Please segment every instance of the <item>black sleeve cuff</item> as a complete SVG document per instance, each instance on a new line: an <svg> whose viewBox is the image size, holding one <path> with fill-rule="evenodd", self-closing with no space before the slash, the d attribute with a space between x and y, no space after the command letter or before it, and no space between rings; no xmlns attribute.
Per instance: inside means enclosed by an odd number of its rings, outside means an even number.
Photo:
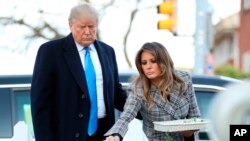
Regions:
<svg viewBox="0 0 250 141"><path fill-rule="evenodd" d="M184 137L184 140L187 141L195 141L194 133L193 132L192 136L188 137Z"/></svg>
<svg viewBox="0 0 250 141"><path fill-rule="evenodd" d="M116 133L112 134L112 136L118 136L120 140L121 141L123 140L123 138L120 134Z"/></svg>

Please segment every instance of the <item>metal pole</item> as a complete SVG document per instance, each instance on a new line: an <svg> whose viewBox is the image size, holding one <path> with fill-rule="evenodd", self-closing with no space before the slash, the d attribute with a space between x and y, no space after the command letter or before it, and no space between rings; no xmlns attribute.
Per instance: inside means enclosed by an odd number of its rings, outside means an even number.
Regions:
<svg viewBox="0 0 250 141"><path fill-rule="evenodd" d="M208 25L209 24L212 22L207 20L210 19L211 21L211 18L208 18L209 14L208 14L210 7L209 2L208 4L207 0L196 0L196 23L194 39L195 39L194 43L195 47L195 58L194 69L193 73L196 74L204 74L204 70L205 56L208 50L209 50L209 46L208 37L209 39L208 33L212 33L211 32Z"/></svg>

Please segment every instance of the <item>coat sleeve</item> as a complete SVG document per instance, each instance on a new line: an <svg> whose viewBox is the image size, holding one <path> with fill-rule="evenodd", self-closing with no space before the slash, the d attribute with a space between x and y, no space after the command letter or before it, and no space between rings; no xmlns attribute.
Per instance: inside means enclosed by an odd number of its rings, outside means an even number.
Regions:
<svg viewBox="0 0 250 141"><path fill-rule="evenodd" d="M53 130L53 123L52 118L51 118L53 114L52 107L54 97L53 96L53 90L54 86L53 79L53 58L50 57L54 56L51 51L47 46L42 45L39 49L37 55L33 72L31 88L31 108L33 124L36 141L55 141Z"/></svg>
<svg viewBox="0 0 250 141"><path fill-rule="evenodd" d="M192 82L192 80L191 76L187 73L187 89L186 94L188 98L190 104L189 111L187 117L188 118L196 117L200 117L201 115L200 116L200 111L198 105L195 93Z"/></svg>
<svg viewBox="0 0 250 141"><path fill-rule="evenodd" d="M143 99L133 93L131 93L129 94L124 107L124 111L122 112L121 116L113 126L105 135L106 136L108 136L114 134L118 134L122 136L124 138L125 135L128 130L128 126L131 121L137 116L137 114L141 108L142 100Z"/></svg>

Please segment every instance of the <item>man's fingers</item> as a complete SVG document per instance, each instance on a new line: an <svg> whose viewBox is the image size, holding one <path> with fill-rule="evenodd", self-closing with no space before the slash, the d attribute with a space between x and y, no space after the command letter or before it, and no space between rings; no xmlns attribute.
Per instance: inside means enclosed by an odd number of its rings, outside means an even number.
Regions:
<svg viewBox="0 0 250 141"><path fill-rule="evenodd" d="M115 136L114 139L114 141L120 141L120 138L117 136Z"/></svg>
<svg viewBox="0 0 250 141"><path fill-rule="evenodd" d="M120 141L119 137L117 136L110 136L106 137L105 141Z"/></svg>

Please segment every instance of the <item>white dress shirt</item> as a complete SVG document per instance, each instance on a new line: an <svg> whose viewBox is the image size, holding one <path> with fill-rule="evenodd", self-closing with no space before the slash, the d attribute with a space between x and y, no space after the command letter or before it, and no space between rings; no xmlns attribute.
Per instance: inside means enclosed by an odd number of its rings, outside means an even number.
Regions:
<svg viewBox="0 0 250 141"><path fill-rule="evenodd" d="M103 91L103 79L102 70L98 55L96 50L93 44L92 44L88 47L90 47L90 54L95 70L96 76L97 98L98 114L98 118L102 118L106 116L106 112L104 100ZM86 50L85 52L84 47L77 43L76 44L77 48L79 53L83 68L85 67L84 62L84 57Z"/></svg>

